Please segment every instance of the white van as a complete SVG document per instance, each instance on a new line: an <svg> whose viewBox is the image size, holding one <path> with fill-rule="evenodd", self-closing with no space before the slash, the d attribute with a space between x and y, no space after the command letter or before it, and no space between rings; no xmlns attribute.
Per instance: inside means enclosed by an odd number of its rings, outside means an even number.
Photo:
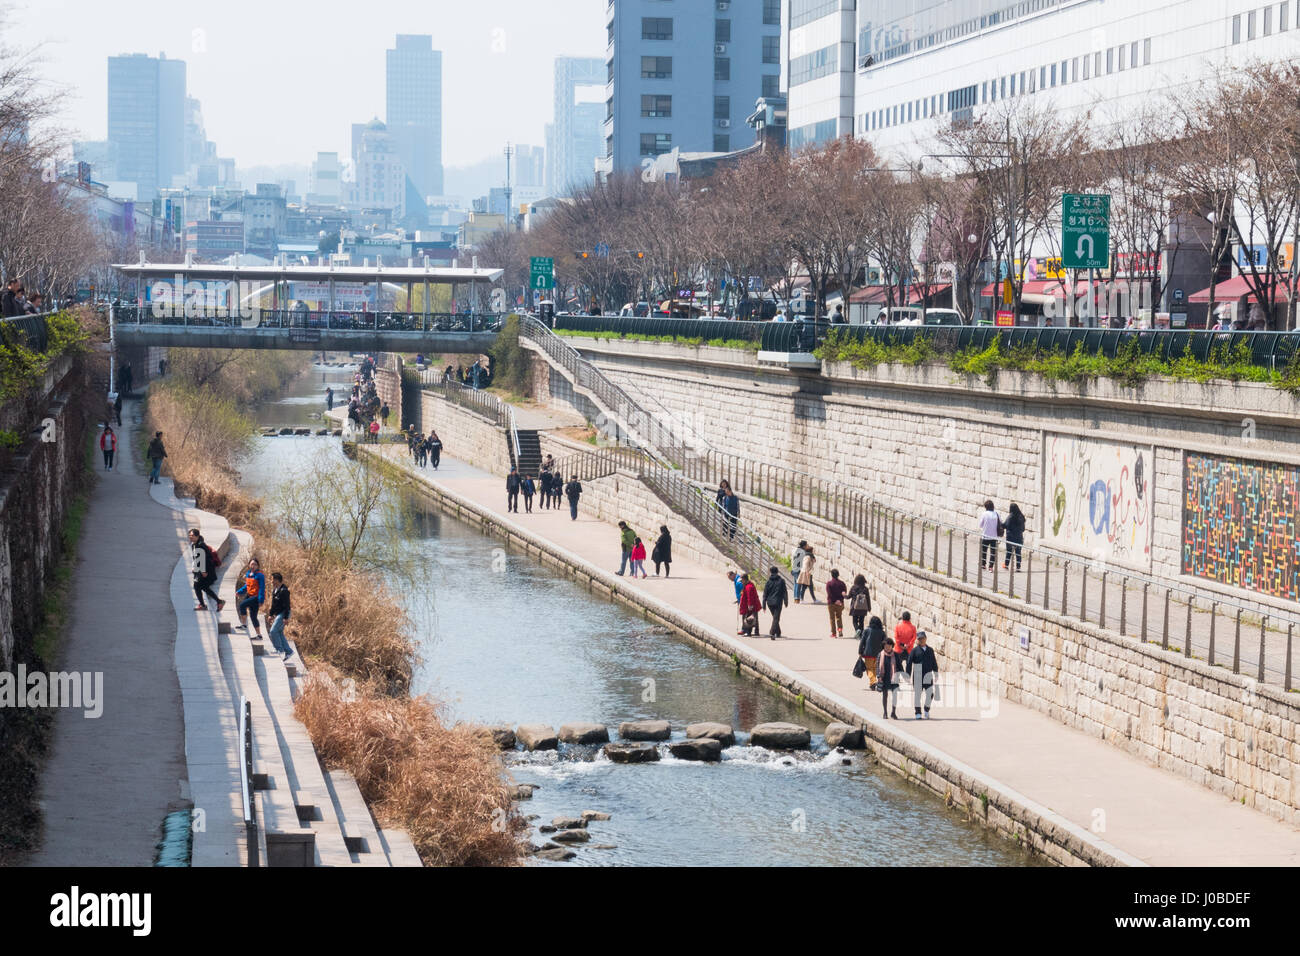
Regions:
<svg viewBox="0 0 1300 956"><path fill-rule="evenodd" d="M945 308L929 308L924 311L924 326L962 326L968 324L956 310ZM889 309L885 324L922 326L923 312L920 307L910 306L908 307L897 307Z"/></svg>

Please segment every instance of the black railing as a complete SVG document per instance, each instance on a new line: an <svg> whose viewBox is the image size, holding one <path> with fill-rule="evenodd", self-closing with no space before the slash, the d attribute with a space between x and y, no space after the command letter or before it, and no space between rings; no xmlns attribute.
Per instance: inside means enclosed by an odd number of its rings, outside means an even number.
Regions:
<svg viewBox="0 0 1300 956"><path fill-rule="evenodd" d="M499 313L425 313L392 311L322 311L250 309L234 313L226 309L202 309L148 305L142 308L132 305L117 307L115 314L117 323L160 326L334 330L347 331L392 331L457 333L498 332L506 315Z"/></svg>
<svg viewBox="0 0 1300 956"><path fill-rule="evenodd" d="M53 312L21 315L0 320L0 337L4 344L20 344L35 352L44 352L48 347L48 326L46 320Z"/></svg>
<svg viewBox="0 0 1300 956"><path fill-rule="evenodd" d="M728 340L760 343L768 322L693 319L660 317L624 317L568 315L555 317L554 326L556 330L579 332L616 332L620 334L705 342L718 340Z"/></svg>

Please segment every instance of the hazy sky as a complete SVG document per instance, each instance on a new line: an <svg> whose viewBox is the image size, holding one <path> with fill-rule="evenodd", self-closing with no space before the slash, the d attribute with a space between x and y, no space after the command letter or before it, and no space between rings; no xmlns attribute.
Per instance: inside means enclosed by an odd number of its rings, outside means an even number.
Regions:
<svg viewBox="0 0 1300 956"><path fill-rule="evenodd" d="M69 91L62 122L81 140L106 137L107 56L138 52L186 60L189 94L201 100L207 135L222 156L233 156L239 166L310 162L318 151L350 152L350 124L385 115L385 53L398 33L430 34L443 55L443 159L446 166L462 165L499 154L507 140L544 146L544 126L553 116L553 60L556 55L603 56L606 0L388 0L286 2L282 0L222 0L204 3L157 0L0 0L11 12L3 41L23 47L43 45L42 72Z"/></svg>

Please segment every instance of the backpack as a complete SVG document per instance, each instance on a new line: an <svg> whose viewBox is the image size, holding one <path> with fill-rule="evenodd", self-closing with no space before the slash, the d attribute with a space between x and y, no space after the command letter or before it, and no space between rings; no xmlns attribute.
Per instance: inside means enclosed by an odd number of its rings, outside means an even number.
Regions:
<svg viewBox="0 0 1300 956"><path fill-rule="evenodd" d="M260 597L259 583L256 577L248 573L245 577L245 592L248 597Z"/></svg>
<svg viewBox="0 0 1300 956"><path fill-rule="evenodd" d="M864 590L853 595L850 605L851 611L864 613L870 611L870 605L868 592Z"/></svg>
<svg viewBox="0 0 1300 956"><path fill-rule="evenodd" d="M211 570L215 572L215 570L220 568L222 563L220 556L216 551L205 543L204 547L207 553Z"/></svg>

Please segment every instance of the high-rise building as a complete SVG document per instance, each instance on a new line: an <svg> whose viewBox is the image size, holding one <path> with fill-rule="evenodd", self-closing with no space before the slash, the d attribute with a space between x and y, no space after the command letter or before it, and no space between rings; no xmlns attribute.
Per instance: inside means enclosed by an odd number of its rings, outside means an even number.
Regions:
<svg viewBox="0 0 1300 956"><path fill-rule="evenodd" d="M386 78L387 128L398 148L409 182L407 189L410 199L417 199L422 212L428 197L443 194L442 129L442 67L441 52L433 49L431 35L397 35L394 48L387 51Z"/></svg>
<svg viewBox="0 0 1300 956"><path fill-rule="evenodd" d="M556 57L554 65L554 121L548 132L546 147L547 174L546 181L547 191L552 195L562 195L593 180L595 160L604 154L603 109L587 100L578 102L585 90L594 93L603 89L607 84L605 62L599 58Z"/></svg>
<svg viewBox="0 0 1300 956"><path fill-rule="evenodd" d="M782 68L783 85L788 97L788 147L793 150L854 133L856 67L855 58L858 0L784 0Z"/></svg>
<svg viewBox="0 0 1300 956"><path fill-rule="evenodd" d="M406 216L407 174L396 139L391 135L384 124L376 118L365 126L359 137L358 151L355 157L355 203L359 208L391 211L391 221L400 221Z"/></svg>
<svg viewBox="0 0 1300 956"><path fill-rule="evenodd" d="M337 152L319 152L310 167L307 196L306 201L313 204L336 205L343 203L340 177L341 169Z"/></svg>
<svg viewBox="0 0 1300 956"><path fill-rule="evenodd" d="M514 165L512 181L517 187L540 187L545 185L545 151L543 147L521 144L514 147Z"/></svg>
<svg viewBox="0 0 1300 956"><path fill-rule="evenodd" d="M1090 111L1093 126L1115 121L1160 94L1210 82L1215 69L1240 67L1254 60L1294 59L1300 42L1300 2L1253 3L1246 0L1154 0L1140 4L1087 3L1076 0L1037 0L1033 4L991 0L922 5L902 0L859 4L855 107L857 134L901 159L931 150L940 126L960 124L1015 98L1049 106L1064 117L1081 117ZM797 124L792 96L790 126Z"/></svg>
<svg viewBox="0 0 1300 956"><path fill-rule="evenodd" d="M600 165L601 173L639 169L644 161L676 149L688 152L728 152L754 144L754 131L745 124L760 97L777 95L780 86L782 0L717 0L713 2L665 3L660 0L611 0L607 8L606 76L609 86L604 123L605 157Z"/></svg>
<svg viewBox="0 0 1300 956"><path fill-rule="evenodd" d="M137 198L146 201L156 196L159 188L172 186L175 177L184 175L186 168L186 64L182 61L148 57L145 53L108 57L108 141L116 159L117 180L137 183Z"/></svg>

